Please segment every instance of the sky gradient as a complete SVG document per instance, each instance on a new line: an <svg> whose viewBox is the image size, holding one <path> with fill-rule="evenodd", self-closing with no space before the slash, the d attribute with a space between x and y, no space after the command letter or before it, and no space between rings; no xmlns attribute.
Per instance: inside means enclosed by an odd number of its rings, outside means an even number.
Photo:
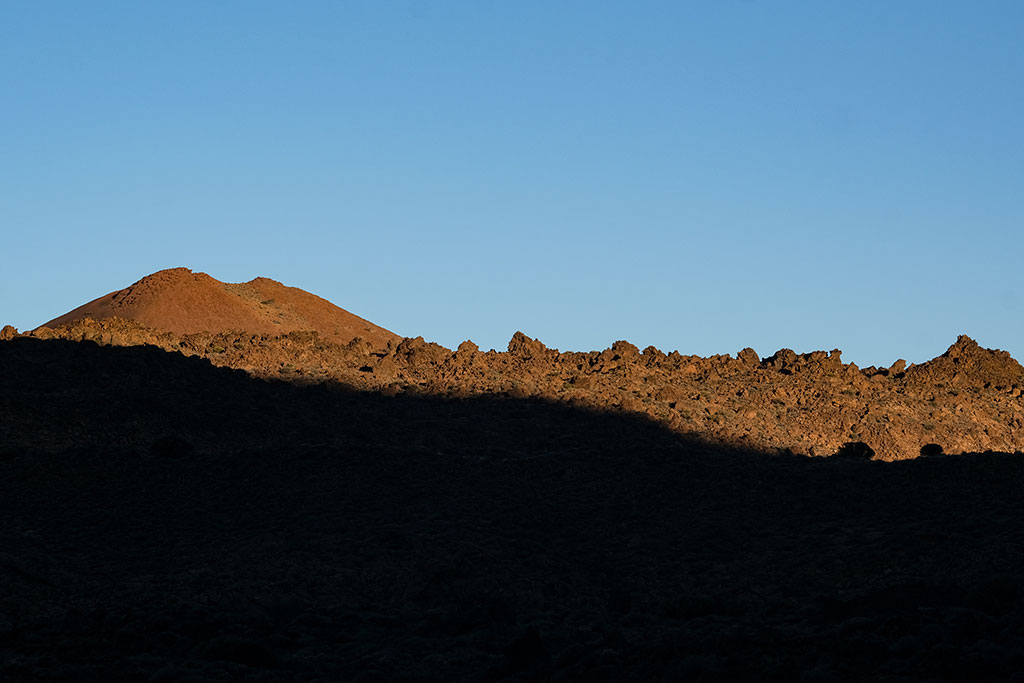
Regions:
<svg viewBox="0 0 1024 683"><path fill-rule="evenodd" d="M62 2L0 3L0 322L27 329L162 268L185 266L232 283L263 275L310 291L400 334L455 346L465 338L501 351L516 329L563 350L603 349L617 339L704 355L753 347L764 357L785 346L801 352L837 348L861 366L923 361L942 353L962 332L1024 360L1024 47L1024 4L1017 2L443 2Z"/></svg>

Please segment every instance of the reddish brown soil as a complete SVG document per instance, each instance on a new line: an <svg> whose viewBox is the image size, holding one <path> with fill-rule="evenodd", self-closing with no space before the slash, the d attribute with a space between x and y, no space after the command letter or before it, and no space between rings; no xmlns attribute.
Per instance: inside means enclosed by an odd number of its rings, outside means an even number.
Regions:
<svg viewBox="0 0 1024 683"><path fill-rule="evenodd" d="M315 328L324 339L342 343L358 337L380 346L399 339L397 335L301 289L285 286L271 279L260 277L244 283L223 283L204 273L195 273L185 268L175 268L157 272L124 289L105 295L48 322L44 326L53 327L86 318L99 320L115 317L136 321L156 330L184 334L237 331L272 335Z"/></svg>
<svg viewBox="0 0 1024 683"><path fill-rule="evenodd" d="M818 456L834 455L849 443L864 443L868 448L844 450L890 461L918 457L924 447L949 453L1024 450L1024 368L1005 352L983 349L968 337L960 337L944 355L920 365L862 369L841 361L840 351L797 354L787 348L761 360L753 350L707 358L664 353L650 346L642 352L624 340L603 351L561 353L517 332L505 352L481 352L469 341L453 351L419 338L402 340L381 350L359 339L340 346L311 331L278 336L233 333L180 335L160 334L132 322L83 320L55 329L43 328L31 334L39 338L90 339L104 344L127 345L148 344L205 358L215 365L242 369L260 377L304 383L330 382L361 390L453 396L495 395L540 398L579 407L642 414L680 433L719 443L765 451Z"/></svg>

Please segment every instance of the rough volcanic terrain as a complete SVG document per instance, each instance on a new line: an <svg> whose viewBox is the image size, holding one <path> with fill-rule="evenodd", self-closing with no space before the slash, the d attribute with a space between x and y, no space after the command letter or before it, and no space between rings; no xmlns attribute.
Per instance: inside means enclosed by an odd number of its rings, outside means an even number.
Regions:
<svg viewBox="0 0 1024 683"><path fill-rule="evenodd" d="M961 337L940 357L919 365L861 369L831 352L687 356L619 342L600 352L560 352L517 332L504 352L481 351L469 340L454 351L420 339L401 339L310 295L263 279L233 286L182 269L160 273L28 333L0 329L0 680L705 681L1024 680L1024 395L1024 368L1008 355ZM337 319L337 329L299 329Z"/></svg>
<svg viewBox="0 0 1024 683"><path fill-rule="evenodd" d="M328 301L298 288L288 287L268 278L258 277L248 282L234 284L221 282L204 273L195 273L185 268L173 268L152 274L125 288L101 297L48 322L46 326L55 326L86 318L101 320L113 317L136 321L156 330L180 334L239 331L271 335L314 329L325 339L345 344L356 336L382 347L389 341L399 341L397 335L332 304Z"/></svg>
<svg viewBox="0 0 1024 683"><path fill-rule="evenodd" d="M556 354L518 336L507 354L484 354L468 346L454 353L411 339L377 355L356 344L344 351L308 334L278 338L155 335L134 324L106 320L22 337L5 328L0 353L0 679L82 681L454 681L700 681L1021 680L1024 676L1024 457L993 453L884 462L855 457L810 458L716 443L643 412L600 411L562 396L538 398L532 388L602 392L665 406L708 406L691 392L719 398L702 425L761 391L782 400L775 419L801 409L812 377L829 398L848 390L916 411L919 399L950 411L998 404L1007 415L1021 405L1003 374L1012 364L963 340L931 365L879 375L844 369L837 356L688 359L618 346L600 354ZM392 391L358 391L322 378L347 375ZM298 382L268 381L225 366L227 360ZM109 345L129 338L154 340L167 348ZM72 329L104 341L70 340Z"/></svg>
<svg viewBox="0 0 1024 683"><path fill-rule="evenodd" d="M967 337L961 336L941 357L913 367L899 360L888 368L862 368L842 362L840 350L798 354L785 348L764 359L751 349L708 358L663 352L652 347L642 350L623 340L602 351L561 353L517 332L504 352L482 352L469 340L454 351L418 338L390 342L383 348L358 338L346 344L335 343L314 332L297 332L280 336L246 333L176 335L156 332L133 322L114 319L102 321L82 320L52 329L45 326L29 334L37 338L89 339L102 344L128 345L145 344L204 358L216 365L243 369L256 376L304 383L336 382L349 388L395 394L532 397L593 409L645 415L677 433L713 442L764 451L828 457L844 450L889 461L927 454L1024 450L1024 368L1006 352L984 349Z"/></svg>

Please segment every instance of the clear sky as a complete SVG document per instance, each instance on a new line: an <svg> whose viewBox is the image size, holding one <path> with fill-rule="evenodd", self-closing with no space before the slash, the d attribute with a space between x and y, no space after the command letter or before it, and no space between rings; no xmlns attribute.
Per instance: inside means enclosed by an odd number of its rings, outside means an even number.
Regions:
<svg viewBox="0 0 1024 683"><path fill-rule="evenodd" d="M87 2L0 2L0 322L27 329L164 267L185 266L233 283L261 275L307 289L398 333L454 346L465 338L502 350L517 329L563 350L603 349L618 339L696 354L839 348L861 366L928 360L964 333L1024 360L1024 2L553 1Z"/></svg>

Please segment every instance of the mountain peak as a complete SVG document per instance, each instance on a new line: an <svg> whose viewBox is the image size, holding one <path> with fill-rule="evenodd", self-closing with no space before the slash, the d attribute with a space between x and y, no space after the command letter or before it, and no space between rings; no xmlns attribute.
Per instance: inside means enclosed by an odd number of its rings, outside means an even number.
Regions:
<svg viewBox="0 0 1024 683"><path fill-rule="evenodd" d="M257 277L245 283L224 283L207 274L182 267L158 271L146 276L129 286L98 298L46 323L49 328L88 317L98 319L117 317L136 321L154 329L181 334L204 332L244 331L255 334L278 335L301 330L314 330L326 339L345 344L358 336L382 347L399 336L302 289L289 287L267 277Z"/></svg>

